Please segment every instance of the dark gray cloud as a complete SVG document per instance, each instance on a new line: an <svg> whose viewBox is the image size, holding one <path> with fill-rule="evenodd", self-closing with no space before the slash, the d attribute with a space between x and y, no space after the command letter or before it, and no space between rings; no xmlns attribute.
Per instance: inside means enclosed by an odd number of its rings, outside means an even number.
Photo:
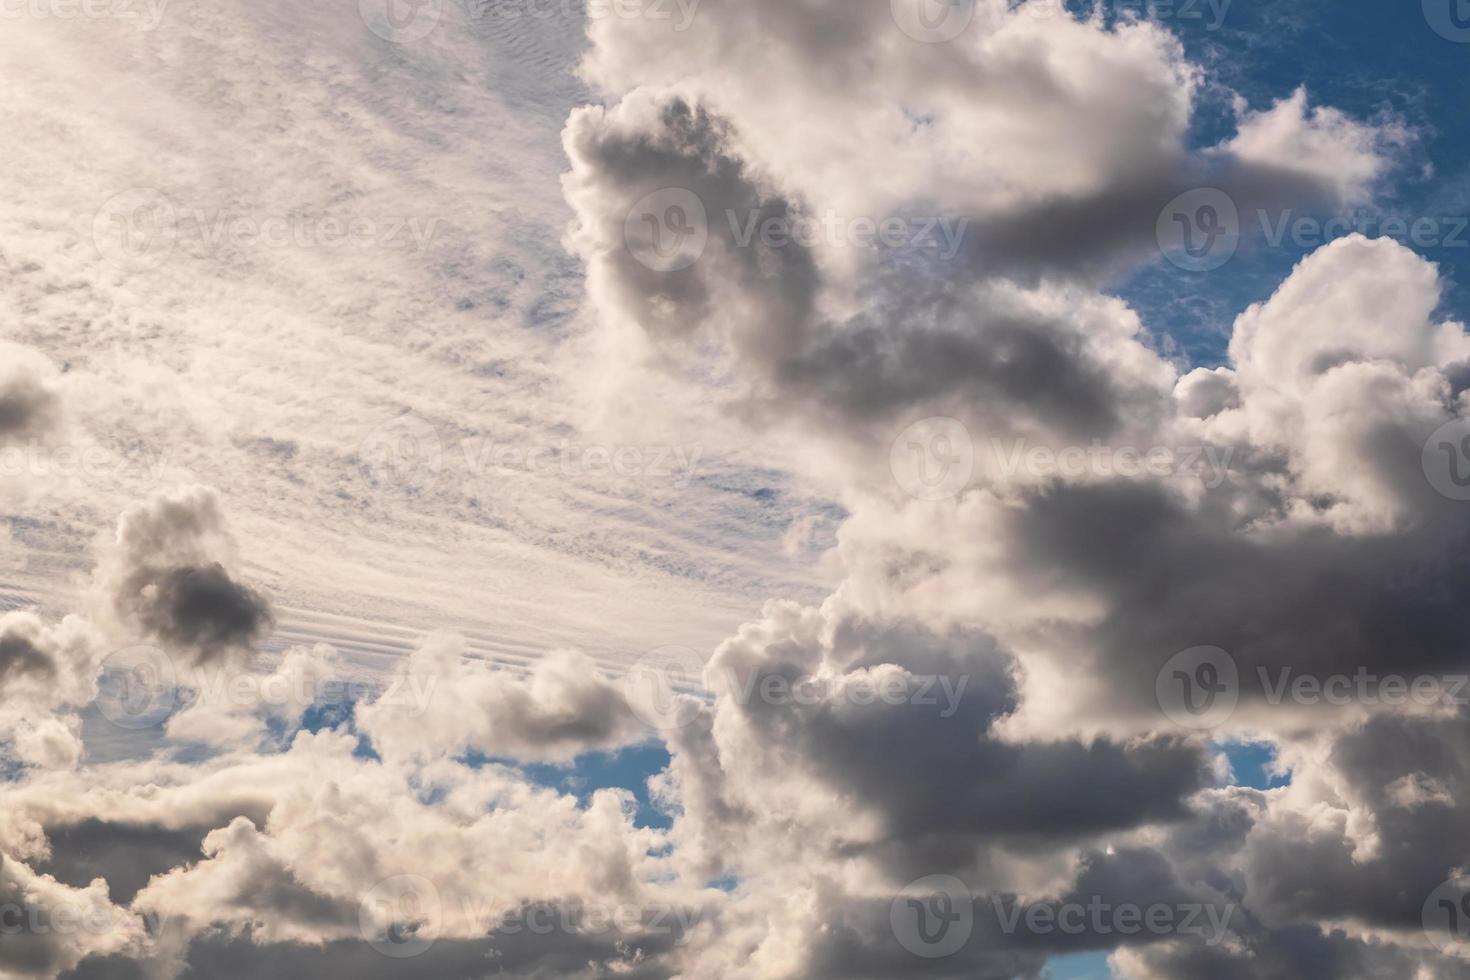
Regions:
<svg viewBox="0 0 1470 980"><path fill-rule="evenodd" d="M41 679L56 676L57 663L36 645L33 638L20 631L0 631L0 689L2 691L7 680L25 675Z"/></svg>
<svg viewBox="0 0 1470 980"><path fill-rule="evenodd" d="M261 638L273 620L264 596L237 581L217 562L200 567L141 568L125 581L115 599L116 607L125 617L137 624L151 637L171 649L196 651L201 660L217 659L231 651L245 649Z"/></svg>
<svg viewBox="0 0 1470 980"><path fill-rule="evenodd" d="M200 825L176 829L150 824L130 824L90 818L73 824L48 826L45 831L50 850L48 859L35 862L34 869L72 887L83 887L96 878L107 880L111 899L120 904L128 904L153 876L202 859L201 842L216 825Z"/></svg>
<svg viewBox="0 0 1470 980"><path fill-rule="evenodd" d="M61 398L59 393L35 372L21 370L0 375L0 444L7 442L20 442L37 437L51 430L58 424L61 413Z"/></svg>

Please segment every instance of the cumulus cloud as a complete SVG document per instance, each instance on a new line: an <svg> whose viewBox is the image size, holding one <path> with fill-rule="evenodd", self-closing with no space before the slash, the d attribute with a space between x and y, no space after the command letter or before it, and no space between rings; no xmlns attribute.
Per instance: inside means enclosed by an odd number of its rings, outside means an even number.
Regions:
<svg viewBox="0 0 1470 980"><path fill-rule="evenodd" d="M62 400L57 380L58 373L47 358L38 351L9 341L0 340L0 445L24 442L35 439L55 429L60 421Z"/></svg>
<svg viewBox="0 0 1470 980"><path fill-rule="evenodd" d="M1408 129L1309 103L1304 88L1259 111L1238 104L1236 135L1211 147L1191 143L1204 72L1160 23L1073 17L1058 0L979 0L950 44L923 44L901 28L893 4L704 0L694 21L592 17L581 76L603 102L574 110L563 133L569 247L583 263L600 369L636 383L652 372L703 385L753 441L786 439L802 477L841 503L828 597L774 597L708 653L701 698L685 693L656 734L596 659L561 649L518 669L482 661L473 640L440 628L381 674L379 688L328 713L310 692L390 647L379 634L262 657L274 615L246 578L219 494L198 485L157 495L125 511L92 579L97 624L18 611L0 615L0 742L21 765L0 787L0 892L25 912L81 903L107 920L80 939L29 925L0 955L0 968L25 976L547 976L712 977L721 980L1040 976L1054 955L1102 950L1120 978L1459 977L1467 967L1423 921L1430 894L1465 869L1470 773L1465 705L1284 704L1271 678L1402 674L1442 679L1466 672L1467 513L1430 471L1430 434L1467 423L1470 338L1442 312L1443 273L1404 245L1353 235L1316 250L1234 321L1224 364L1195 368L1167 355L1139 310L1101 288L1148 258L1160 206L1206 180L1243 205L1357 205L1391 172ZM291 693L280 701L198 699L107 762L87 757L102 636L156 642L178 668L228 670ZM746 229L824 217L934 221L955 251L747 238ZM1191 676L1231 695L1232 711L1212 727L1181 724L1159 692L1170 663L1187 650L1221 651L1234 673ZM968 444L966 479L933 498L906 488L895 439L923 418L944 418L946 465ZM669 761L644 787L587 789L575 764L658 735ZM1208 930L1039 929L1030 922L1099 906L1199 915ZM967 943L934 958L901 925L927 898L905 890L939 876L950 891L930 908L948 923L964 908ZM0 379L0 437L48 418L42 367ZM1222 742L1269 746L1286 784L1262 791L1232 784ZM1146 449L1166 465L1043 467L1029 456ZM646 256L673 219L702 245L690 263L668 270Z"/></svg>
<svg viewBox="0 0 1470 980"><path fill-rule="evenodd" d="M473 751L488 756L532 760L566 760L590 751L611 749L639 741L648 734L630 709L619 686L602 676L591 658L569 651L551 653L538 660L524 676L467 658L463 638L447 634L431 637L401 664L379 698L358 710L359 725L378 751L390 756L455 756Z"/></svg>
<svg viewBox="0 0 1470 980"><path fill-rule="evenodd" d="M248 653L252 644L262 637L272 618L266 598L236 579L224 562L233 563L236 546L227 528L216 493L198 486L159 494L146 503L127 510L119 519L114 550L99 568L98 583L120 624L192 663L202 664Z"/></svg>

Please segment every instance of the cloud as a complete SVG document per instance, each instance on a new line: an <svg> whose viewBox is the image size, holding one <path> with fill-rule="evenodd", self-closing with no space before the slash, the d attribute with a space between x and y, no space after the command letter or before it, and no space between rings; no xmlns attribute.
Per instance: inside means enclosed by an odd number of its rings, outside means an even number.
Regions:
<svg viewBox="0 0 1470 980"><path fill-rule="evenodd" d="M356 711L360 730L372 740L375 749L389 757L444 757L472 752L511 759L564 761L591 751L608 750L643 740L648 735L628 706L620 687L601 675L590 658L568 651L550 653L538 660L524 676L467 658L463 639L449 634L431 637L399 665L380 697Z"/></svg>
<svg viewBox="0 0 1470 980"><path fill-rule="evenodd" d="M0 341L0 445L24 443L38 438L56 429L61 422L62 400L55 369L39 351L8 341Z"/></svg>
<svg viewBox="0 0 1470 980"><path fill-rule="evenodd" d="M105 590L113 613L122 624L193 663L203 664L249 653L250 646L262 637L272 620L268 603L259 593L237 581L216 556L233 562L234 542L227 529L214 491L198 486L156 496L147 503L127 510L119 520L115 551L99 569L99 587Z"/></svg>

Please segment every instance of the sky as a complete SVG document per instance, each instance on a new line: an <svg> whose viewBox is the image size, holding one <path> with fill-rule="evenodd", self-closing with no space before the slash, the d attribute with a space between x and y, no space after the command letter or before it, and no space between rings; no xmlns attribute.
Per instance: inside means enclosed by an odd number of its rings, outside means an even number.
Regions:
<svg viewBox="0 0 1470 980"><path fill-rule="evenodd" d="M1470 977L1470 606L1470 335L1470 133L1460 107L1470 49L1470 8L1458 0L1361 5L1290 0L0 0L0 126L7 135L0 215L0 979L629 977L635 980L1246 980Z"/></svg>

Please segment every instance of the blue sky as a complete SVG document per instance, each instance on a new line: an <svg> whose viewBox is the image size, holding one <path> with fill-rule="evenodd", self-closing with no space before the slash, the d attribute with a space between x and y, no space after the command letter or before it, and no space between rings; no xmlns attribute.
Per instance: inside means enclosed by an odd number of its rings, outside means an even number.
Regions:
<svg viewBox="0 0 1470 980"><path fill-rule="evenodd" d="M1383 212L1450 222L1470 213L1470 134L1462 109L1470 58L1470 44L1448 40L1431 29L1412 3L1338 3L1325 0L1237 0L1227 6L1219 27L1211 30L1211 9L1201 0L1199 17L1170 16L1162 19L1183 41L1192 60L1208 69L1210 82L1198 102L1193 130L1195 146L1211 146L1232 131L1230 101L1236 93L1260 110L1304 84L1314 104L1328 104L1365 119L1392 113L1414 131L1402 164L1368 214ZM1222 362L1231 322L1248 304L1266 299L1311 247L1294 245L1288 236L1280 247L1242 248L1226 266L1210 272L1191 273L1160 263L1145 268L1117 288L1155 329L1167 331L1194 362L1209 365ZM1440 266L1451 286L1446 292L1445 311L1462 320L1470 313L1470 235L1458 235L1459 246L1415 249ZM1460 0L1425 0L1447 6Z"/></svg>

